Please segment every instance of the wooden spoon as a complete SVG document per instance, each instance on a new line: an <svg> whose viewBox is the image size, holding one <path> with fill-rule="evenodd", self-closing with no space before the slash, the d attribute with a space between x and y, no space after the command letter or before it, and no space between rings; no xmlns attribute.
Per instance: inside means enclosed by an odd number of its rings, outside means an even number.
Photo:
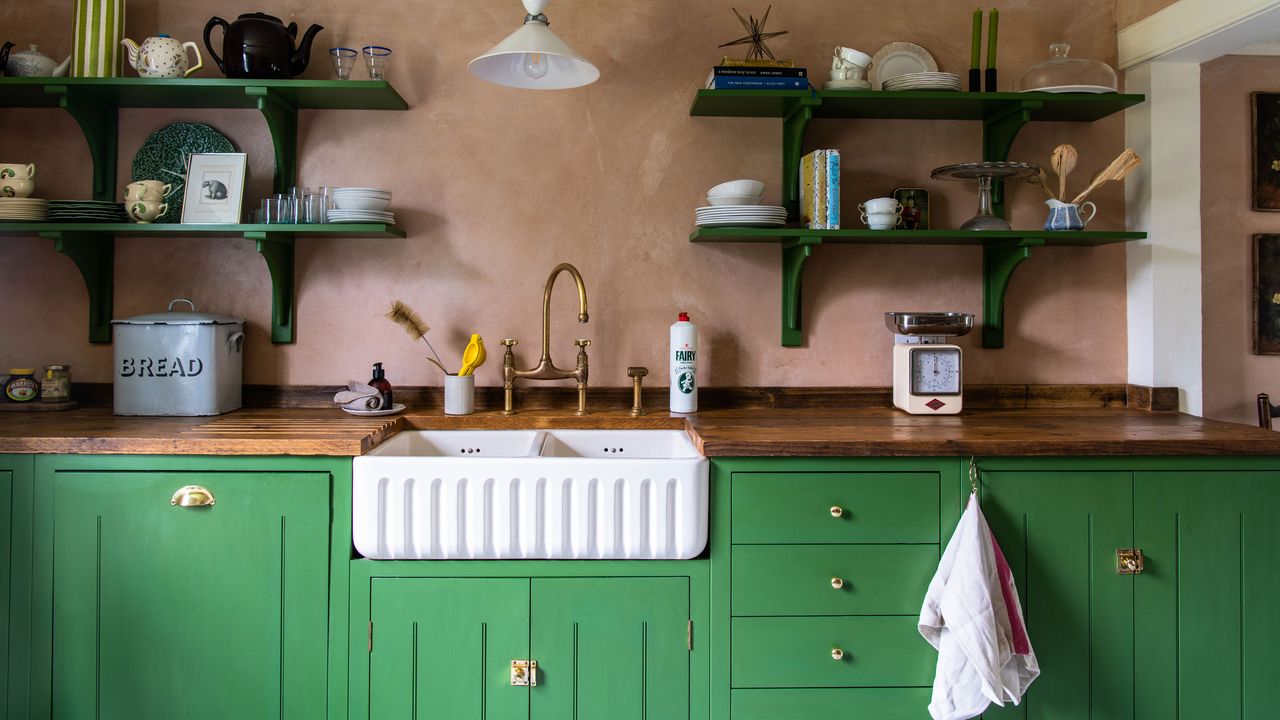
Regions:
<svg viewBox="0 0 1280 720"><path fill-rule="evenodd" d="M1027 182L1033 185L1040 187L1050 199L1058 199L1048 185L1047 173L1040 167L1037 175L1033 175L1027 178Z"/></svg>
<svg viewBox="0 0 1280 720"><path fill-rule="evenodd" d="M1087 188L1072 200L1072 204L1079 204L1091 193L1106 182L1112 180L1121 180L1144 162L1141 157L1129 147L1122 153L1106 168L1097 175Z"/></svg>
<svg viewBox="0 0 1280 720"><path fill-rule="evenodd" d="M1078 153L1075 147L1066 143L1055 148L1051 156L1051 166L1059 180L1059 191L1057 197L1065 197L1067 176L1076 167L1078 160Z"/></svg>

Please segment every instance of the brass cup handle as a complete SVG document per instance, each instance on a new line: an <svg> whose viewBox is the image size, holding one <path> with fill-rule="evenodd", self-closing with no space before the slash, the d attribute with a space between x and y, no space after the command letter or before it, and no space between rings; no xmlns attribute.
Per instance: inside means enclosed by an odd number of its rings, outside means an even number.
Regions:
<svg viewBox="0 0 1280 720"><path fill-rule="evenodd" d="M845 512L844 508L837 505L830 508L830 513L831 517L835 518L839 518L843 516Z"/></svg>
<svg viewBox="0 0 1280 720"><path fill-rule="evenodd" d="M170 505L187 508L211 506L215 505L216 500L212 492L206 488L199 485L188 485L177 490L171 498Z"/></svg>
<svg viewBox="0 0 1280 720"><path fill-rule="evenodd" d="M844 580L839 577L832 577L830 583L832 588L836 590L842 589L844 585Z"/></svg>
<svg viewBox="0 0 1280 720"><path fill-rule="evenodd" d="M841 661L844 657L844 652L841 648L837 647L831 650L831 658L835 661Z"/></svg>

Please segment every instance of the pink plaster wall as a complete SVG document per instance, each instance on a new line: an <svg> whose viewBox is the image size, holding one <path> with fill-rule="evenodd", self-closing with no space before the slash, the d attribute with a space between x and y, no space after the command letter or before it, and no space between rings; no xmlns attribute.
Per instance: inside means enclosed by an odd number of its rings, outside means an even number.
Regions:
<svg viewBox="0 0 1280 720"><path fill-rule="evenodd" d="M1252 236L1259 233L1280 233L1280 213L1251 211L1252 108L1250 94L1255 91L1280 92L1280 57L1227 56L1201 66L1202 145L1201 149L1202 179L1203 367L1205 416L1216 419L1250 423L1256 422L1255 396L1262 391L1280 399L1280 357L1252 355L1252 299L1253 277Z"/></svg>
<svg viewBox="0 0 1280 720"><path fill-rule="evenodd" d="M262 9L325 27L317 47L379 43L395 48L390 78L412 106L409 112L319 111L301 115L300 177L307 186L354 184L390 187L408 239L301 240L297 258L298 342L273 347L268 336L269 286L264 264L247 240L151 239L116 242L115 317L157 311L172 297L191 297L207 310L248 318L247 383L335 383L365 376L370 361L385 361L393 383L438 384L440 380L401 331L379 317L393 298L409 302L430 320L437 349L456 359L470 331L488 339L492 360L478 372L480 384L500 384L499 338L516 336L524 365L537 353L542 283L556 262L573 262L586 276L592 323L575 325L572 292L562 279L553 304L553 357L571 365L574 336L592 338L592 384L625 386L627 365L647 365L663 385L667 327L683 308L702 328L704 385L888 385L891 338L880 320L884 310L981 310L981 251L965 247L820 247L806 266L804 302L805 348L779 347L779 250L775 245L689 244L693 213L710 185L749 176L767 181L766 202L779 198L780 122L689 117L690 99L722 52L715 45L742 34L726 2L559 0L548 8L556 32L600 66L602 79L586 89L544 93L512 90L476 80L465 65L516 27L524 12L515 0L253 1L129 0L128 29L136 40L159 32L196 40L207 17ZM1118 245L1095 249L1042 249L1020 268L1010 287L1006 350L981 350L977 333L966 339L969 382L1124 382L1126 366L1124 248ZM109 381L112 349L87 343L85 290L72 263L39 238L2 238L0 247L0 366L70 362L79 381ZM971 122L825 121L812 124L809 147L839 147L843 153L845 207L904 185L923 185L932 191L935 227L955 227L975 210L975 190L963 184L929 182L930 168L980 157L980 125ZM830 48L839 43L872 52L890 41L913 40L932 51L944 71L965 72L971 7L945 0L861 4L823 0L774 0L770 28L790 31L771 46L812 69L815 82L825 82ZM1049 42L1067 38L1078 56L1115 61L1114 0L1001 2L1000 69L1005 85L1046 55ZM72 119L60 110L0 110L0 161L34 161L40 168L39 195L55 199L89 196L86 146ZM254 111L129 110L121 112L121 184L134 153L150 131L176 120L208 121L250 154L250 202L268 190L272 162L265 124ZM1082 151L1078 184L1122 150L1123 120L1119 115L1094 124L1038 124L1023 130L1010 159L1046 163L1052 146L1071 141ZM71 0L55 3L4 3L0 10L2 34L60 55L69 52ZM1044 220L1039 191L1024 185L1010 190L1014 226L1035 228ZM1101 211L1094 228L1121 227L1123 196L1118 184L1096 195ZM331 75L322 49L306 77ZM759 13L765 5L737 4L740 10Z"/></svg>
<svg viewBox="0 0 1280 720"><path fill-rule="evenodd" d="M1178 0L1116 0L1116 14L1117 26L1122 29L1142 20L1171 5L1175 4Z"/></svg>

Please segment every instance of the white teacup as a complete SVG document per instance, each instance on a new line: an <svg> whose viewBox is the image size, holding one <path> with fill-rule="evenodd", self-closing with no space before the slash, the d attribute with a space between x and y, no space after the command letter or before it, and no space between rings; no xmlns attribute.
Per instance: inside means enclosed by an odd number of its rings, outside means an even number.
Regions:
<svg viewBox="0 0 1280 720"><path fill-rule="evenodd" d="M834 53L836 57L838 57L850 65L860 67L864 72L872 64L872 57L862 52L852 48L836 46Z"/></svg>
<svg viewBox="0 0 1280 720"><path fill-rule="evenodd" d="M11 178L9 179L0 180L0 197L15 198L25 198L30 197L34 190L34 181L22 178Z"/></svg>
<svg viewBox="0 0 1280 720"><path fill-rule="evenodd" d="M36 172L34 164L0 164L0 180L17 179L21 179L34 180Z"/></svg>
<svg viewBox="0 0 1280 720"><path fill-rule="evenodd" d="M128 184L125 189L124 198L126 202L144 201L161 202L172 192L172 185L156 180L143 180Z"/></svg>
<svg viewBox="0 0 1280 720"><path fill-rule="evenodd" d="M168 209L168 204L163 202L145 201L131 201L125 204L127 214L133 222L141 224L149 223L165 213Z"/></svg>
<svg viewBox="0 0 1280 720"><path fill-rule="evenodd" d="M891 229L897 226L901 219L899 215L895 213L862 213L861 218L863 223L873 230L886 230Z"/></svg>
<svg viewBox="0 0 1280 720"><path fill-rule="evenodd" d="M886 213L901 214L901 204L895 198L887 197L881 197L868 200L858 206L859 211L865 214Z"/></svg>

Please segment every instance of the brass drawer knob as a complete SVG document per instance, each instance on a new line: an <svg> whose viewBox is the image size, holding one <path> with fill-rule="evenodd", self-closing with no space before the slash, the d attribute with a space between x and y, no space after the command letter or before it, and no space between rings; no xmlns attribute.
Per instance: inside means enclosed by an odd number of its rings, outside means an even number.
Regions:
<svg viewBox="0 0 1280 720"><path fill-rule="evenodd" d="M833 660L837 661L841 661L844 657L844 652L841 648L837 647L831 650L831 656Z"/></svg>
<svg viewBox="0 0 1280 720"><path fill-rule="evenodd" d="M208 489L198 485L188 485L177 490L171 498L171 505L187 508L192 507L202 507L215 505L215 497Z"/></svg>
<svg viewBox="0 0 1280 720"><path fill-rule="evenodd" d="M836 590L842 589L844 585L844 580L839 577L832 577L830 583L832 588Z"/></svg>
<svg viewBox="0 0 1280 720"><path fill-rule="evenodd" d="M837 505L830 508L830 513L833 518L839 518L844 515L845 511L842 507Z"/></svg>

